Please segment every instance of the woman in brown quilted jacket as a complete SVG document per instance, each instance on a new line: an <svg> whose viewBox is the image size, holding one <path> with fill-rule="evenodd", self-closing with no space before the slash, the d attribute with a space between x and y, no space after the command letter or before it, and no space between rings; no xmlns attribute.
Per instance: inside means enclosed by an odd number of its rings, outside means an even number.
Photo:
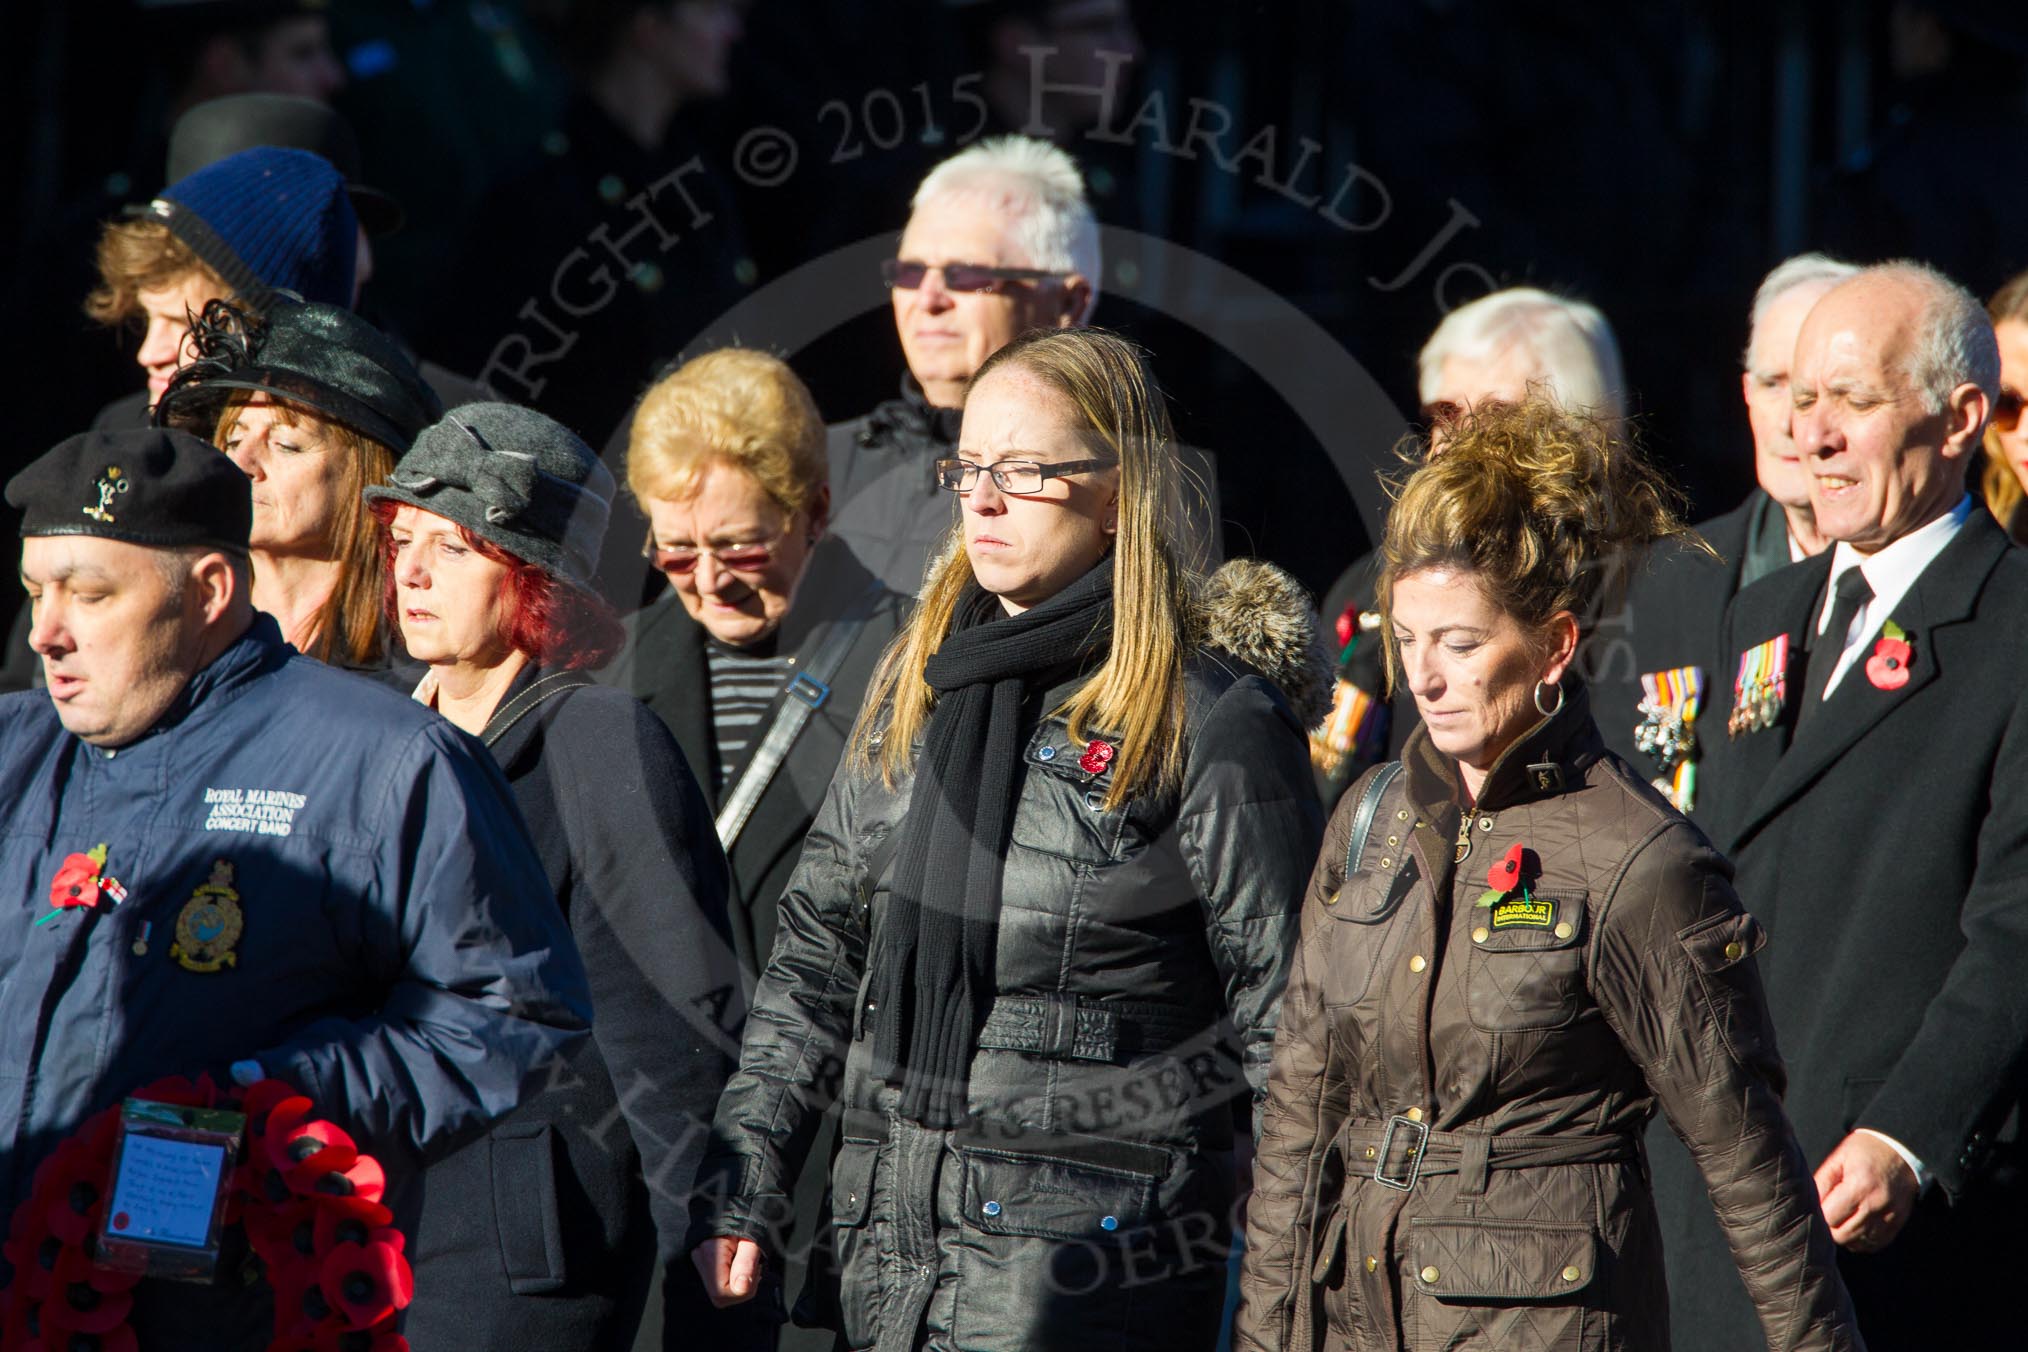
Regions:
<svg viewBox="0 0 2028 1352"><path fill-rule="evenodd" d="M1236 1346L1249 1349L1666 1349L1668 1299L1640 1139L1658 1106L1698 1160L1772 1349L1861 1347L1807 1164L1780 1105L1784 1079L1753 956L1765 939L1730 887L1731 866L1668 803L1605 749L1571 669L1588 617L1601 613L1612 562L1684 531L1660 478L1605 428L1536 401L1479 412L1402 484L1386 532L1381 593L1393 680L1406 682L1424 719L1397 762L1377 767L1341 800L1306 895L1301 946L1280 1018L1249 1218Z"/></svg>

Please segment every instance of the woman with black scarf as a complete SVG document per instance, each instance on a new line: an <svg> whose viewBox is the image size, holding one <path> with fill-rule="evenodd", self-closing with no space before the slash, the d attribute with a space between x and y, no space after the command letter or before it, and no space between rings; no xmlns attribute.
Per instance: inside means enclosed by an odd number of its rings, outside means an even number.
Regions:
<svg viewBox="0 0 2028 1352"><path fill-rule="evenodd" d="M1163 532L1177 484L1167 412L1136 350L1104 332L1035 333L1001 349L974 378L956 456L937 462L939 482L962 497L962 523L876 676L857 733L780 907L780 935L754 1003L739 1070L721 1100L692 1212L693 1261L720 1305L751 1298L779 1258L788 1192L826 1107L842 1100L841 1142L831 1170L836 1272L811 1276L797 1318L839 1330L852 1349L1211 1348L1217 1343L1236 1195L1234 1104L1262 1093L1299 900L1320 834L1303 735L1325 680L1307 599L1289 579L1261 565L1231 565L1208 583L1188 575Z"/></svg>

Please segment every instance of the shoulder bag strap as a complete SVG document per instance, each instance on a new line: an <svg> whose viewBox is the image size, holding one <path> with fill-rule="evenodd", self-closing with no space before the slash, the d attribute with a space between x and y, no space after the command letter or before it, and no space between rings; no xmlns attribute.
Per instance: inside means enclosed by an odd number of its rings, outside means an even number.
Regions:
<svg viewBox="0 0 2028 1352"><path fill-rule="evenodd" d="M1384 763L1375 771L1362 791L1356 807L1345 860L1344 874L1347 878L1354 872L1358 860L1363 853L1374 821L1383 798L1402 770L1402 763L1398 760Z"/></svg>
<svg viewBox="0 0 2028 1352"><path fill-rule="evenodd" d="M876 581L832 627L819 647L791 678L768 729L722 803L714 824L723 848L728 854L794 743L814 713L828 701L833 678L868 621L881 588Z"/></svg>
<svg viewBox="0 0 2028 1352"><path fill-rule="evenodd" d="M595 684L594 678L584 671L568 670L542 677L498 709L489 720L481 734L482 743L490 749L508 731L539 704L574 689Z"/></svg>

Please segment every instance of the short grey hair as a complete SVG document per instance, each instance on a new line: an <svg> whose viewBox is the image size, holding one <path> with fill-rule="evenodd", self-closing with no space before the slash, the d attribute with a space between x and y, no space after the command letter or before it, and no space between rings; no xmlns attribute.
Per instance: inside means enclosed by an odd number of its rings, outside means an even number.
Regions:
<svg viewBox="0 0 2028 1352"><path fill-rule="evenodd" d="M1102 263L1097 225L1086 195L1084 180L1073 157L1051 143L1026 136L1008 135L984 139L936 165L920 183L911 203L912 209L957 198L972 198L1002 216L1006 232L1032 268L1078 273L1090 285L1094 304L1100 287Z"/></svg>
<svg viewBox="0 0 2028 1352"><path fill-rule="evenodd" d="M1483 357L1517 344L1526 348L1547 376L1548 392L1570 411L1586 410L1619 419L1625 413L1624 372L1619 347L1610 323L1595 306L1530 286L1498 290L1451 311L1437 327L1418 355L1418 395L1425 404L1436 396L1443 361L1451 357Z"/></svg>
<svg viewBox="0 0 2028 1352"><path fill-rule="evenodd" d="M2000 378L2000 360L1996 336L1985 306L1963 286L1925 262L1902 259L1867 268L1858 275L1911 284L1927 295L1904 371L1931 414L1942 413L1953 390L1966 382L1977 386L1990 403L1997 398Z"/></svg>
<svg viewBox="0 0 2028 1352"><path fill-rule="evenodd" d="M199 559L211 553L219 553L224 556L235 575L241 596L250 596L252 577L252 564L248 554L209 545L198 545L151 549L156 568L165 585L170 588L173 595L180 597L189 583L192 568Z"/></svg>
<svg viewBox="0 0 2028 1352"><path fill-rule="evenodd" d="M1858 274L1860 267L1814 250L1788 258L1767 273L1755 293L1750 314L1747 346L1742 352L1741 363L1743 369L1752 371L1752 345L1768 312L1780 297L1803 286L1821 284L1829 288Z"/></svg>

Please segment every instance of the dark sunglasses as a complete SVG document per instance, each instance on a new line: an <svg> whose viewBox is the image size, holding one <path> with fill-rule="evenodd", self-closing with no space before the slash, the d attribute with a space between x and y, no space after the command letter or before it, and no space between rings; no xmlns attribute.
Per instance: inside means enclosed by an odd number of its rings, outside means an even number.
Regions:
<svg viewBox="0 0 2028 1352"><path fill-rule="evenodd" d="M2002 432L2012 432L2020 422L2024 407L2024 403L2028 403L2028 397L2017 391L2008 390L2003 387L1994 403L1990 421L1991 426Z"/></svg>
<svg viewBox="0 0 2028 1352"><path fill-rule="evenodd" d="M931 270L941 272L944 286L948 291L992 294L1000 291L1004 283L1013 281L1036 282L1061 278L1068 275L1047 270L1004 267L965 263L929 264L916 260L891 259L881 262L882 281L891 289L912 290L919 288Z"/></svg>

